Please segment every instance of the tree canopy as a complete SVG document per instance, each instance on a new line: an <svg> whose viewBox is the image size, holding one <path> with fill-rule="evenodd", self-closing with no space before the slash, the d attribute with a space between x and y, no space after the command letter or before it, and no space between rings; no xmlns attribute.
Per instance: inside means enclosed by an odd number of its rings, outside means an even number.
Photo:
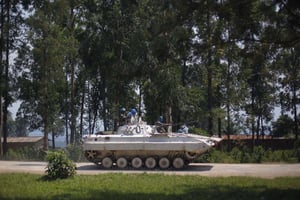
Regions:
<svg viewBox="0 0 300 200"><path fill-rule="evenodd" d="M117 127L121 108L136 108L141 116L149 123L153 123L162 115L166 123L172 124L175 132L183 122L188 125L195 131L199 129L202 134L227 134L240 133L247 129L251 130L251 135L264 135L267 127L273 127L275 106L282 108L282 115L289 114L292 120L293 133L297 139L299 132L300 74L300 2L296 0L219 0L215 1L205 0L76 0L46 0L32 1L28 0L8 1L1 0L0 44L1 52L0 82L1 134L6 137L15 133L9 133L7 126L8 107L15 101L20 101L21 105L18 114L18 120L24 119L23 126L28 124L28 129L41 129L45 134L45 149L48 149L47 142L48 134L55 135L61 128L65 129L67 143L77 143L83 134L93 133L100 129L111 130Z"/></svg>

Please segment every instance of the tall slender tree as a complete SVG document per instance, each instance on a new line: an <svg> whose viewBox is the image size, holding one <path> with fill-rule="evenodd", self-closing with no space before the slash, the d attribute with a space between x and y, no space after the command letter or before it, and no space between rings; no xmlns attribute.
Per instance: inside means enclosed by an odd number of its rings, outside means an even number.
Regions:
<svg viewBox="0 0 300 200"><path fill-rule="evenodd" d="M20 97L23 101L21 108L25 109L27 117L34 117L35 123L30 125L34 128L43 127L44 137L44 149L48 149L48 134L53 130L53 126L60 117L59 101L61 93L63 95L63 87L65 86L63 69L66 55L66 39L64 33L64 29L58 24L59 15L55 14L58 9L62 9L60 13L64 13L64 7L60 7L59 2L43 2L43 3L36 5L34 14L27 20L30 28L28 39L30 46L28 48L31 59L27 65L28 66L22 66L22 77L20 80L22 84Z"/></svg>
<svg viewBox="0 0 300 200"><path fill-rule="evenodd" d="M294 122L293 127L293 131L297 140L299 133L299 126L298 111L299 102L300 81L299 83L300 77L300 71L299 48L287 48L282 51L278 56L278 61L277 65L279 69L279 82L281 91L279 96L281 104L280 106L284 112L291 112Z"/></svg>
<svg viewBox="0 0 300 200"><path fill-rule="evenodd" d="M7 145L8 127L7 123L9 111L9 107L13 101L13 90L12 92L13 84L13 79L15 78L13 73L13 65L11 62L11 54L16 48L19 42L18 39L20 36L21 29L20 28L22 25L22 17L21 13L24 11L21 9L22 5L25 11L26 5L30 2L14 1L1 1L1 20L0 24L1 28L0 39L0 50L1 54L0 59L0 95L1 107L2 113L0 118L1 124L1 135L3 135L3 145L2 143L3 152L6 153L7 151Z"/></svg>

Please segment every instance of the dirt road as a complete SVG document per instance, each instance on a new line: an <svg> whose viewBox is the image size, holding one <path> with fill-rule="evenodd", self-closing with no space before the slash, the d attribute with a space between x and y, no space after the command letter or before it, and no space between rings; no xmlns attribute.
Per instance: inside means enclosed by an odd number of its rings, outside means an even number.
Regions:
<svg viewBox="0 0 300 200"><path fill-rule="evenodd" d="M183 175L189 175L212 176L221 176L225 177L232 176L247 176L251 177L272 178L288 176L289 177L300 177L300 164L213 164L209 163L205 164L191 163L186 169L180 170L147 170L143 169L139 170L135 170L131 169L123 170L114 169L108 170L101 168L91 163L76 163L77 167L77 174L83 174L92 175L106 173L157 173ZM47 163L45 162L34 162L12 161L0 161L0 173L25 173L44 174Z"/></svg>

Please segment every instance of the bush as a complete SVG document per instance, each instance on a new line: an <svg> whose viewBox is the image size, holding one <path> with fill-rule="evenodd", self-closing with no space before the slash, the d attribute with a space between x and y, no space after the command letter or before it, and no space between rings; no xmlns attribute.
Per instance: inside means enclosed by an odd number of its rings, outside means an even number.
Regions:
<svg viewBox="0 0 300 200"><path fill-rule="evenodd" d="M261 146L256 146L255 148L254 146L252 157L253 161L257 163L261 163L263 159L265 151L263 147Z"/></svg>
<svg viewBox="0 0 300 200"><path fill-rule="evenodd" d="M65 152L63 151L51 151L47 153L46 159L48 162L48 164L46 168L47 178L50 179L58 179L58 178L62 179L74 176L76 173L76 166L72 160L68 159Z"/></svg>
<svg viewBox="0 0 300 200"><path fill-rule="evenodd" d="M204 154L203 154L196 159L195 162L202 163L235 163L235 160L231 158L231 156L227 153L222 151L218 151L214 149L213 149L208 152Z"/></svg>
<svg viewBox="0 0 300 200"><path fill-rule="evenodd" d="M252 159L253 161L252 157L251 153L250 153L247 151L242 150L242 156L240 162L243 163L249 163L253 162Z"/></svg>
<svg viewBox="0 0 300 200"><path fill-rule="evenodd" d="M298 162L300 162L300 139L299 139L295 141L294 146L294 155L297 159Z"/></svg>
<svg viewBox="0 0 300 200"><path fill-rule="evenodd" d="M279 150L273 151L270 149L266 150L261 146L257 146L253 148L253 152L249 147L243 146L241 147L235 147L229 152L220 150L212 149L207 153L202 155L194 161L196 162L207 163L251 163L274 162L282 162L295 163L300 161L300 149L297 145L293 150Z"/></svg>
<svg viewBox="0 0 300 200"><path fill-rule="evenodd" d="M68 157L69 158L73 161L75 162L84 161L85 161L85 159L83 155L83 150L81 145L68 145L65 150Z"/></svg>
<svg viewBox="0 0 300 200"><path fill-rule="evenodd" d="M15 149L8 149L8 150L5 156L4 156L0 159L11 160L23 160L38 161L45 160L45 153L42 149L38 149L33 147L21 147L23 148Z"/></svg>
<svg viewBox="0 0 300 200"><path fill-rule="evenodd" d="M241 162L242 158L242 153L238 147L234 147L229 154L232 159L236 161L234 162L239 162L237 163Z"/></svg>

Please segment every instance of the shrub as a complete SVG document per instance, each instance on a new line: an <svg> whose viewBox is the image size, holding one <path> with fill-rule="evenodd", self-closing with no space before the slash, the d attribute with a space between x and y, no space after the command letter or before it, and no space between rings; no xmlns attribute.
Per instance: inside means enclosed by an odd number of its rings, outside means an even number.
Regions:
<svg viewBox="0 0 300 200"><path fill-rule="evenodd" d="M42 149L31 147L21 147L23 148L15 149L8 149L8 151L6 155L2 157L2 159L11 160L33 160L40 161L45 159L45 153Z"/></svg>
<svg viewBox="0 0 300 200"><path fill-rule="evenodd" d="M300 162L300 139L299 139L295 141L294 146L294 155L297 159L298 162Z"/></svg>
<svg viewBox="0 0 300 200"><path fill-rule="evenodd" d="M76 162L83 161L84 159L82 146L80 145L68 145L65 150L68 157L69 158L73 161Z"/></svg>
<svg viewBox="0 0 300 200"><path fill-rule="evenodd" d="M264 155L264 151L265 152L263 147L261 146L256 146L255 148L254 146L252 157L253 161L257 163L261 163L263 159Z"/></svg>
<svg viewBox="0 0 300 200"><path fill-rule="evenodd" d="M48 164L46 168L47 178L52 179L56 179L60 178L62 179L74 176L76 173L76 166L74 163L74 162L67 158L66 153L63 151L51 151L47 153L46 159L48 162Z"/></svg>
<svg viewBox="0 0 300 200"><path fill-rule="evenodd" d="M204 154L203 154L196 159L195 162L204 163L235 163L235 161L227 152L215 150L216 149L213 149L208 152Z"/></svg>
<svg viewBox="0 0 300 200"><path fill-rule="evenodd" d="M241 162L242 158L242 153L238 147L235 147L231 150L230 155L233 160L235 160L235 162L239 162L237 163Z"/></svg>
<svg viewBox="0 0 300 200"><path fill-rule="evenodd" d="M237 147L234 147L230 152L213 149L197 158L194 162L207 163L251 163L272 162L283 162L294 163L299 162L299 158L300 154L300 148L299 148L292 150L280 150L272 151L271 149L265 150L262 146L258 146L254 148L252 152L250 148L244 147L241 149Z"/></svg>

